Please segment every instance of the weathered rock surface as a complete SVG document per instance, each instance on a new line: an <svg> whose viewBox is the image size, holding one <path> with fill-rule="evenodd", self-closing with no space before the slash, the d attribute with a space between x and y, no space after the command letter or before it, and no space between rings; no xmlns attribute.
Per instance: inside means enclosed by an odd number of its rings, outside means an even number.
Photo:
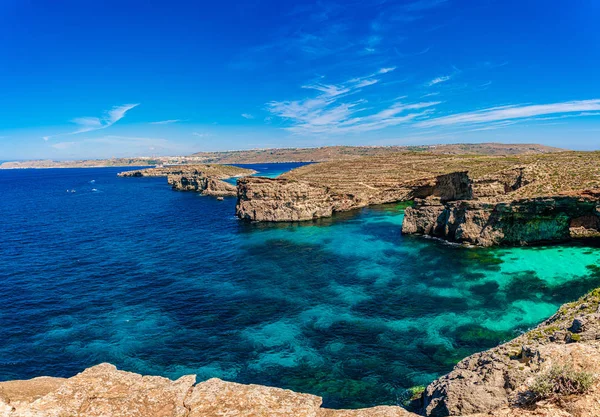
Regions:
<svg viewBox="0 0 600 417"><path fill-rule="evenodd" d="M428 416L454 416L481 413L497 416L528 415L555 416L585 416L600 415L600 392L597 382L589 393L564 399L561 403L542 403L530 410L523 409L529 394L529 388L535 376L554 365L567 366L600 375L600 315L598 311L600 303L600 290L594 290L576 302L563 305L556 314L536 328L503 345L471 356L460 362L452 372L429 385L424 394L424 413Z"/></svg>
<svg viewBox="0 0 600 417"><path fill-rule="evenodd" d="M410 200L419 196L435 195L447 199L471 196L471 190L468 186L468 178L465 173L460 172L431 178L417 180L379 187L363 184L353 192L340 192L333 188L300 180L285 178L275 178L249 177L238 180L238 200L236 211L238 217L245 220L274 222L283 221L303 221L332 216L333 213L347 211L371 205Z"/></svg>
<svg viewBox="0 0 600 417"><path fill-rule="evenodd" d="M256 385L245 385L213 379L195 385L195 375L184 376L175 381L160 377L139 375L118 370L111 364L101 364L88 369L70 379L52 378L38 378L26 381L13 381L0 383L0 416L5 417L213 417L221 416L256 417L407 417L415 415L399 407L377 407L366 410L329 410L321 408L322 398L313 395L297 393L282 389Z"/></svg>
<svg viewBox="0 0 600 417"><path fill-rule="evenodd" d="M207 177L215 177L221 179L251 175L257 172L256 171L229 165L211 164L191 164L187 165L176 165L135 170L125 171L116 175L119 177L167 177L170 175L199 175L200 172Z"/></svg>
<svg viewBox="0 0 600 417"><path fill-rule="evenodd" d="M301 221L330 216L334 213L364 207L369 205L420 199L414 208L407 210L403 229L404 233L431 235L454 241L481 245L510 244L523 244L599 235L600 215L600 152L567 152L548 155L484 156L433 155L413 152L381 157L367 157L346 161L328 162L306 166L293 170L276 179L245 179L238 182L237 215L243 219L255 221Z"/></svg>
<svg viewBox="0 0 600 417"><path fill-rule="evenodd" d="M415 200L415 206L406 209L402 229L403 233L435 236L451 241L483 246L502 245L518 245L565 241L573 238L600 237L600 192L596 191L574 196L555 196L543 198L524 199L498 203L475 200L464 200L443 202L437 199Z"/></svg>
<svg viewBox="0 0 600 417"><path fill-rule="evenodd" d="M189 191L198 192L204 195L220 197L231 196L237 196L237 187L222 180L228 178L245 176L254 174L256 171L233 166L212 164L210 165L183 165L130 171L126 171L118 174L119 177L167 177L167 180L174 190L181 191Z"/></svg>
<svg viewBox="0 0 600 417"><path fill-rule="evenodd" d="M237 187L213 176L204 176L204 173L200 172L183 175L169 175L167 180L174 190L181 191L190 191L199 192L204 195L217 196L237 196Z"/></svg>

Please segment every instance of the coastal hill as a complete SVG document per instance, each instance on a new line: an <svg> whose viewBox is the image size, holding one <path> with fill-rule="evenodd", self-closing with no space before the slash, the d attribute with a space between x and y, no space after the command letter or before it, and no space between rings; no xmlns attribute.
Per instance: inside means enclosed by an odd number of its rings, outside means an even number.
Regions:
<svg viewBox="0 0 600 417"><path fill-rule="evenodd" d="M424 152L436 154L458 154L491 155L538 154L564 151L562 149L536 144L475 143L469 144L429 145L417 146L330 146L311 148L282 148L247 150L219 152L199 152L190 156L199 158L206 163L222 163L226 164L245 163L310 162L349 160L367 156L383 156L395 154L399 152Z"/></svg>
<svg viewBox="0 0 600 417"><path fill-rule="evenodd" d="M447 375L436 380L423 390L416 390L403 402L411 411L398 406L382 406L359 410L334 410L321 408L321 397L272 387L240 384L213 379L196 384L195 375L184 376L175 381L155 376L144 376L118 370L111 364L100 364L68 379L45 377L24 381L0 382L0 415L8 417L43 416L99 417L103 416L160 417L215 417L219 416L276 417L414 417L422 416L505 417L575 417L600 415L600 387L598 383L600 368L600 290L595 290L575 302L563 305L556 314L534 329L500 346L465 358Z"/></svg>
<svg viewBox="0 0 600 417"><path fill-rule="evenodd" d="M388 155L403 151L426 152L441 154L470 154L487 155L510 154L534 154L556 152L562 149L536 144L516 144L483 143L475 144L430 145L424 146L383 146L379 147L351 146L336 146L312 148L294 148L262 149L216 152L201 152L186 156L152 157L120 158L64 161L42 160L7 162L0 164L0 169L39 168L75 168L125 166L139 166L189 164L201 163L206 164L239 164L293 162L317 162L358 158L364 156Z"/></svg>
<svg viewBox="0 0 600 417"><path fill-rule="evenodd" d="M403 226L403 233L430 235L453 241L485 246L500 244L523 244L550 241L562 241L574 237L600 236L600 152L561 152L546 154L529 154L494 156L437 154L417 152L403 152L384 156L364 157L351 160L332 161L300 167L274 179L250 177L239 180L237 214L240 218L253 221L306 221L374 204L414 201L416 206L407 209Z"/></svg>

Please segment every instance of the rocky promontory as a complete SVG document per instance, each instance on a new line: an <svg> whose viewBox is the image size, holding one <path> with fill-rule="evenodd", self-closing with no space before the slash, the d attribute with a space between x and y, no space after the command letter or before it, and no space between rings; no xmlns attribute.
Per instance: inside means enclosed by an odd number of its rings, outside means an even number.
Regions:
<svg viewBox="0 0 600 417"><path fill-rule="evenodd" d="M513 245L561 241L576 238L600 236L600 152L564 152L545 155L480 156L472 155L438 155L418 153L403 153L392 156L363 158L350 161L336 161L305 166L291 171L276 179L258 178L245 178L238 182L237 216L242 219L254 221L304 221L331 216L335 213L377 204L408 201L415 201L414 206L406 210L402 233L434 236L456 242L485 246L502 244Z"/></svg>
<svg viewBox="0 0 600 417"><path fill-rule="evenodd" d="M226 165L210 164L208 165L183 165L163 167L150 168L139 170L125 171L118 174L119 177L167 177L167 180L174 190L181 191L189 191L198 192L204 195L220 197L237 195L237 187L222 180L228 178L248 176L256 173L256 171L248 169Z"/></svg>
<svg viewBox="0 0 600 417"><path fill-rule="evenodd" d="M431 383L420 397L413 400L411 413L400 406L382 406L359 410L334 410L322 408L320 397L272 387L242 384L213 379L196 384L195 375L184 376L175 381L155 376L144 376L118 370L111 364L100 364L68 379L45 377L24 381L0 382L0 415L8 417L89 417L112 416L143 417L283 416L308 417L412 417L422 416L507 417L527 416L550 417L600 416L600 293L598 288L575 302L563 305L556 314L534 329L498 347L470 356L463 360L448 374Z"/></svg>

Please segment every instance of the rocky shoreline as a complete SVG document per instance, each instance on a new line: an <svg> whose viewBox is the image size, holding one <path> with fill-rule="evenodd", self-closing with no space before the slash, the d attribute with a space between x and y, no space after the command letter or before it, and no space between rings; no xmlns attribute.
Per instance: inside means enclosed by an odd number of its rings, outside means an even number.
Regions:
<svg viewBox="0 0 600 417"><path fill-rule="evenodd" d="M414 206L406 209L402 233L433 236L453 242L482 246L505 245L523 245L565 241L575 238L600 237L600 152L566 152L547 155L496 157L401 154L394 157L364 158L351 161L328 162L299 168L274 179L254 177L239 180L236 214L242 220L276 222L307 221L331 216L335 213L378 204L414 201Z"/></svg>
<svg viewBox="0 0 600 417"><path fill-rule="evenodd" d="M557 313L534 329L500 346L465 358L448 374L432 382L421 395L412 401L412 412L398 406L382 406L359 410L334 410L321 408L321 397L272 387L240 384L213 379L196 384L196 377L192 375L182 377L175 381L155 376L144 376L118 370L111 364L99 364L69 379L45 377L24 381L0 382L0 415L8 417L111 416L146 417L169 416L193 417L230 416L365 417L467 416L472 417L494 416L499 417L534 416L600 416L600 387L597 380L600 375L600 289L596 289L575 302L563 305ZM589 384L580 393L565 395L558 391L546 397L534 397L540 379L554 369L569 369L589 376Z"/></svg>
<svg viewBox="0 0 600 417"><path fill-rule="evenodd" d="M149 168L140 170L125 171L118 174L119 177L166 177L168 182L175 191L186 191L197 192L203 195L219 197L224 197L229 196L233 197L237 196L237 187L222 180L237 177L241 177L255 174L257 171L238 167L226 165L211 164L209 165L184 165L164 167Z"/></svg>

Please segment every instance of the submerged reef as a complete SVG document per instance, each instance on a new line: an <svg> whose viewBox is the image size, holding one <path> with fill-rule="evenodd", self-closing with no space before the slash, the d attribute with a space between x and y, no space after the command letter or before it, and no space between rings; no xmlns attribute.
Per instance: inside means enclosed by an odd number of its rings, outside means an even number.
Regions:
<svg viewBox="0 0 600 417"><path fill-rule="evenodd" d="M336 410L321 408L321 397L271 387L233 383L214 378L197 384L195 375L184 376L174 381L162 377L144 376L118 370L111 364L99 364L69 379L44 377L23 381L0 382L0 415L10 417L40 416L129 416L144 417L167 416L198 417L225 416L398 417L434 416L495 417L537 416L600 416L600 387L597 380L600 370L600 289L596 289L575 302L563 305L558 312L531 331L497 347L470 356L458 363L451 372L428 385L410 390L410 397L402 401L410 410L397 406L382 406L356 410Z"/></svg>

